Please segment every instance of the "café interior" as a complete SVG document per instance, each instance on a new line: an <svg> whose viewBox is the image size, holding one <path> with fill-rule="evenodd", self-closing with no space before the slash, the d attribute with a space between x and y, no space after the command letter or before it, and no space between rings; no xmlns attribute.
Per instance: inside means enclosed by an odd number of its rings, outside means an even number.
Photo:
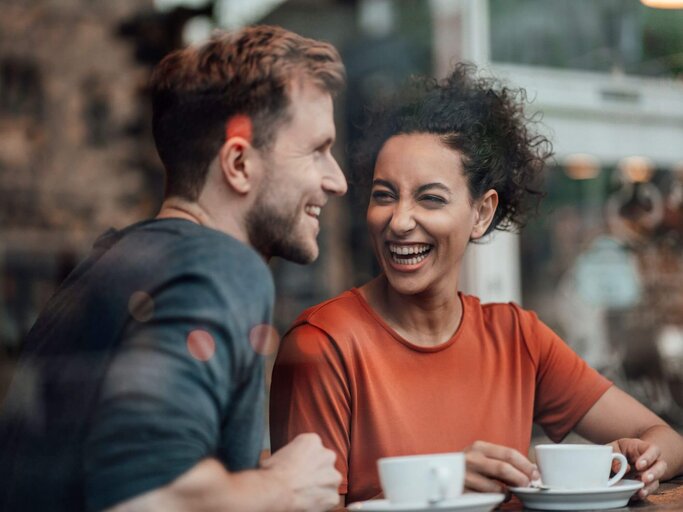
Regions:
<svg viewBox="0 0 683 512"><path fill-rule="evenodd" d="M393 93L412 74L446 75L453 61L472 61L488 73L526 89L532 116L553 144L554 156L544 173L545 198L538 216L519 234L502 233L468 249L462 276L463 290L494 302L513 301L535 311L588 363L676 427L683 430L683 29L683 8L664 9L636 0L258 0L118 0L114 2L66 0L58 2L9 1L0 20L0 398L4 395L24 337L49 296L86 253L99 233L154 215L159 205L163 172L152 143L146 84L152 67L168 50L205 39L214 28L234 28L253 23L277 24L307 36L328 40L340 49L348 74L348 87L336 104L338 142L334 150L343 170L351 167L346 150L362 137L360 127L367 105ZM310 267L281 261L270 262L277 287L275 325L282 334L302 309L368 280L378 269L369 244L363 200L351 184L348 196L334 199L322 221L320 258Z"/></svg>

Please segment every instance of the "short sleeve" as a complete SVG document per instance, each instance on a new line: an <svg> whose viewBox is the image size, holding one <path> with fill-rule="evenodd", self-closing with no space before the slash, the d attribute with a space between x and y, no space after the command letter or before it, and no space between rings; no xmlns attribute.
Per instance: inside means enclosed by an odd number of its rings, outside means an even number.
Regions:
<svg viewBox="0 0 683 512"><path fill-rule="evenodd" d="M575 426L612 384L592 368L564 343L562 339L532 313L517 308L526 342L536 363L536 388L534 410L534 421L542 426L547 435L555 442L560 442Z"/></svg>
<svg viewBox="0 0 683 512"><path fill-rule="evenodd" d="M351 402L346 371L334 340L320 329L307 323L295 327L283 338L274 367L270 395L270 422L271 444L274 451L282 447L299 434L313 432L320 435L324 446L336 453L336 468L342 475L342 482L339 489L339 494L346 494L348 482L348 457L350 446L350 432Z"/></svg>
<svg viewBox="0 0 683 512"><path fill-rule="evenodd" d="M227 322L218 322L218 318L229 313L207 276L183 275L176 278L174 283L153 296L154 313L151 319L131 319L118 349L114 352L103 381L99 400L92 419L84 450L85 498L87 510L100 510L145 492L165 486L216 451L222 415L229 402L233 381L237 379L239 367L250 364L246 359L247 353L240 354Z"/></svg>

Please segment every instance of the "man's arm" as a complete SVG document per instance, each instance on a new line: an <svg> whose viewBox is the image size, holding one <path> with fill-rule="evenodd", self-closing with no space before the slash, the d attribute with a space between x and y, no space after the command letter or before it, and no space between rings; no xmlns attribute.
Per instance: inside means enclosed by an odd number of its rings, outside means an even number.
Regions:
<svg viewBox="0 0 683 512"><path fill-rule="evenodd" d="M212 511L231 512L274 512L323 511L332 508L338 501L337 489L342 477L333 467L335 457L333 452L322 447L319 436L312 434L302 434L285 447L263 462L262 469L230 473L216 459L205 459L167 486L146 493L126 501L108 510L108 512L141 512L163 510L168 512L195 511L208 512Z"/></svg>

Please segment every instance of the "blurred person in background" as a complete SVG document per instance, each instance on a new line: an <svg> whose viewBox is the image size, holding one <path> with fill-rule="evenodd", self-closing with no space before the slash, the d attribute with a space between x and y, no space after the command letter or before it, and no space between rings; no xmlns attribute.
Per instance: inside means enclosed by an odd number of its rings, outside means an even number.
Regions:
<svg viewBox="0 0 683 512"><path fill-rule="evenodd" d="M559 442L572 430L594 443L609 443L628 458L632 475L646 483L639 493L641 499L656 489L660 480L671 478L683 470L683 440L665 422L592 369L532 312L512 303L482 304L478 298L457 291L466 246L497 230L521 227L540 199L539 178L550 152L548 140L534 133L524 112L524 93L477 75L473 67L461 63L444 81L420 80L394 105L373 115L357 168L371 178L367 223L382 273L373 280L303 312L282 341L273 372L270 408L271 442L275 450L302 432L317 432L326 446L337 452L337 468L344 478L339 489L341 504L381 497L376 460L388 456L464 451L466 455L466 490L482 492L503 492L506 486L526 486L539 477L538 468L527 458L533 423L539 424L553 441Z"/></svg>
<svg viewBox="0 0 683 512"><path fill-rule="evenodd" d="M5 510L173 510L276 511L325 510L336 502L340 476L333 466L334 456L314 434L302 435L259 465L264 423L263 357L258 351L261 333L268 331L273 305L273 281L265 261L276 255L302 264L316 260L320 212L330 196L346 192L346 180L330 151L335 139L332 96L343 87L345 70L334 47L276 27L260 26L217 35L203 45L179 50L165 57L152 76L153 128L156 145L166 172L165 198L158 217L101 235L88 258L72 272L46 306L25 341L21 361L0 418L0 509Z"/></svg>

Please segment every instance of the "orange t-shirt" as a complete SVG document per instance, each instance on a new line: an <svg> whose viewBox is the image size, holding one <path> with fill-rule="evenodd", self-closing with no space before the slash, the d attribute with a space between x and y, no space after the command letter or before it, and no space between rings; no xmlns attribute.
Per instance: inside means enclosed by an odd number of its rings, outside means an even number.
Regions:
<svg viewBox="0 0 683 512"><path fill-rule="evenodd" d="M527 454L533 421L541 425L552 440L560 441L612 384L592 369L534 314L514 304L481 304L478 298L461 294L463 318L452 339L434 348L412 345L386 324L355 289L303 312L283 340L275 363L270 396L271 448L278 449L302 432L317 432L326 446L337 453L336 467L344 477L339 492L346 495L346 503L374 498L381 492L376 466L377 459L388 456L461 451L478 439L507 446Z"/></svg>

